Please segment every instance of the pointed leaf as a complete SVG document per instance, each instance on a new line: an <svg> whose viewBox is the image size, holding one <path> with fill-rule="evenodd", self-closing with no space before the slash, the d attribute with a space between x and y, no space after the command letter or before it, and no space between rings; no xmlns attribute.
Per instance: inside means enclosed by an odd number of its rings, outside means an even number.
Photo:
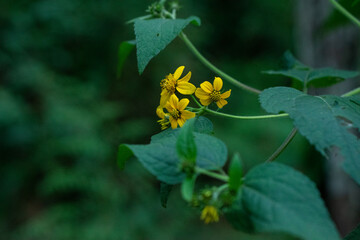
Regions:
<svg viewBox="0 0 360 240"><path fill-rule="evenodd" d="M161 182L160 185L160 199L162 207L166 208L167 207L167 203L168 199L173 187L173 185L170 185L163 182Z"/></svg>
<svg viewBox="0 0 360 240"><path fill-rule="evenodd" d="M131 40L133 41L126 41L122 42L119 46L118 53L118 60L117 73L117 77L119 78L121 76L123 67L125 62L129 55L131 53L135 46L135 40Z"/></svg>
<svg viewBox="0 0 360 240"><path fill-rule="evenodd" d="M342 156L344 157L344 161L342 165L345 171L360 185L360 141L357 135L360 128L360 104L356 97L320 96L311 96L291 88L280 87L265 89L260 96L260 101L263 108L271 113L277 113L283 111L287 112L294 121L294 125L298 128L300 133L308 139L310 143L314 145L318 151L327 157L328 150L334 147L338 147Z"/></svg>
<svg viewBox="0 0 360 240"><path fill-rule="evenodd" d="M234 157L233 157L229 167L229 181L228 186L229 184L229 190L236 192L242 183L242 178L243 172L241 160L239 154L235 154Z"/></svg>
<svg viewBox="0 0 360 240"><path fill-rule="evenodd" d="M339 235L334 225L315 185L307 177L293 169L284 165L275 163L263 164L256 167L249 171L245 178L243 187L241 189L241 194L238 195L239 199L234 202L234 210L239 209L248 216L249 221L241 220L256 232L283 232L288 233L306 240L336 240L340 239ZM236 220L236 218L231 218L230 221ZM239 223L233 222L234 226Z"/></svg>
<svg viewBox="0 0 360 240"><path fill-rule="evenodd" d="M186 19L162 19L140 20L136 20L134 26L136 38L137 56L139 73L142 74L149 61L154 57L162 50L173 40L177 37L180 33L189 23L193 23L200 26L200 19L196 17L190 17Z"/></svg>
<svg viewBox="0 0 360 240"><path fill-rule="evenodd" d="M181 159L177 156L176 147L176 143L180 130L180 129L168 130L165 135L164 132L158 134L152 137L150 144L146 145L135 145L123 144L119 147L118 162L124 164L127 159L134 154L147 170L148 170L160 180L168 184L176 184L182 182L185 177L184 173L180 171ZM220 140L207 134L194 132L194 137L197 151L196 166L210 170L220 169L225 163L227 158L227 150L225 144ZM196 130L196 123L195 125L195 132Z"/></svg>
<svg viewBox="0 0 360 240"><path fill-rule="evenodd" d="M330 68L322 68L318 69L314 69L310 71L308 78L307 84L317 87L325 87L337 83L346 79L353 78L359 75L359 72L334 69Z"/></svg>
<svg viewBox="0 0 360 240"><path fill-rule="evenodd" d="M118 149L117 163L121 171L122 170L125 168L125 164L127 160L133 156L133 152L129 148L124 145L120 145Z"/></svg>
<svg viewBox="0 0 360 240"><path fill-rule="evenodd" d="M181 192L182 196L185 201L190 202L192 200L193 196L194 189L195 185L196 177L194 174L194 176L188 177L187 176L183 182L182 181L181 188Z"/></svg>
<svg viewBox="0 0 360 240"><path fill-rule="evenodd" d="M285 69L275 71L271 70L262 72L271 75L280 75L284 76L289 77L300 82L305 86L324 87L329 86L349 78L353 78L359 75L359 73L355 71L338 70L331 68L325 68L313 69L305 65L299 61L288 51L284 55L284 64Z"/></svg>

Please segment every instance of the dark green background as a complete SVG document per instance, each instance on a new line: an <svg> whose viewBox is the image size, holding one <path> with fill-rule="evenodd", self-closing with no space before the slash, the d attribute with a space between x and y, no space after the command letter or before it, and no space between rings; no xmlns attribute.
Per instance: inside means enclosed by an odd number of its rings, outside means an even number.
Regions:
<svg viewBox="0 0 360 240"><path fill-rule="evenodd" d="M167 210L161 207L159 197L159 183L136 161L129 161L124 172L120 172L116 165L116 151L120 143L148 143L151 135L160 131L155 112L160 96L159 80L182 64L192 72L192 82L197 85L206 80L212 81L215 75L196 60L179 38L150 63L142 76L138 76L135 53L131 54L124 67L121 78L116 77L118 44L122 41L134 39L132 25L124 25L125 21L144 14L151 1L139 0L134 1L116 0L97 1L91 0L7 0L0 3L0 229L0 239L48 240L78 239L87 240L123 240L152 239L156 240L207 239L269 239L263 235L253 237L237 232L222 217L220 223L208 226L199 221L199 212L188 207L181 198L177 186L170 197ZM260 89L272 86L291 84L287 79L263 75L260 71L277 68L283 51L294 48L293 1L272 1L256 0L240 1L179 1L182 8L178 16L184 18L191 15L199 16L202 20L202 27L189 26L185 32L204 55L220 68L247 84ZM240 152L246 169L267 159L289 133L293 124L287 119L257 120L251 121L233 120L211 117L215 125L215 135L227 144L230 154ZM323 185L322 159L299 134L278 160L299 169L315 181L321 189ZM228 105L223 108L224 112L243 115L266 114L260 107L256 96L240 90L225 82L224 89L233 89ZM285 239L279 235L274 235L273 239Z"/></svg>

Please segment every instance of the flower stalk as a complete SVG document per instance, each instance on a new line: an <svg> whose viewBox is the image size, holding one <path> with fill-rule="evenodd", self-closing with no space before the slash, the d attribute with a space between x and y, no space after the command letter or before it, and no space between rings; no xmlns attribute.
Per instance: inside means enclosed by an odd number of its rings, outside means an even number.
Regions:
<svg viewBox="0 0 360 240"><path fill-rule="evenodd" d="M229 178L230 177L226 176L213 172L197 167L195 167L195 172L205 175L206 175L213 178L226 182L228 182Z"/></svg>
<svg viewBox="0 0 360 240"><path fill-rule="evenodd" d="M238 87L251 93L259 94L262 92L261 91L255 88L249 86L239 81L222 71L207 60L196 48L183 32L179 35L184 42L193 54L207 67L215 73L217 74L229 82Z"/></svg>
<svg viewBox="0 0 360 240"><path fill-rule="evenodd" d="M287 117L290 115L286 113L273 115L267 115L249 116L243 116L228 114L215 111L208 108L204 108L204 111L210 113L214 115L236 119L249 120L263 119L278 118Z"/></svg>
<svg viewBox="0 0 360 240"><path fill-rule="evenodd" d="M354 16L341 5L335 0L329 0L335 8L339 11L346 17L355 24L359 27L360 27L360 20L358 19Z"/></svg>

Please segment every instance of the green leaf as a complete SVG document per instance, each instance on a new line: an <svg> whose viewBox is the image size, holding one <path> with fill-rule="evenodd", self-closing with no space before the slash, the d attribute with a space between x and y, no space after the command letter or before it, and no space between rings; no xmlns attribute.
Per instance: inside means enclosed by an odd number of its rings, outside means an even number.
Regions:
<svg viewBox="0 0 360 240"><path fill-rule="evenodd" d="M359 75L359 73L355 71L350 71L340 70L329 68L325 68L313 69L305 65L296 59L291 53L287 51L284 55L285 69L274 71L275 70L264 71L263 73L271 75L280 75L284 76L289 77L302 83L303 86L308 86L310 85L316 87L324 87L329 86L349 78L353 78Z"/></svg>
<svg viewBox="0 0 360 240"><path fill-rule="evenodd" d="M173 185L170 185L163 182L161 182L160 185L160 199L162 207L166 208L167 207L167 203L168 199L173 187Z"/></svg>
<svg viewBox="0 0 360 240"><path fill-rule="evenodd" d="M134 27L136 38L137 56L139 73L142 74L145 68L151 59L157 55L162 50L175 38L179 35L182 30L190 23L192 23L196 25L200 25L200 19L196 17L190 17L186 19L178 19L174 20L170 19L162 19L140 20L135 20Z"/></svg>
<svg viewBox="0 0 360 240"><path fill-rule="evenodd" d="M360 238L360 223L356 228L345 237L344 240L359 240Z"/></svg>
<svg viewBox="0 0 360 240"><path fill-rule="evenodd" d="M117 73L117 77L120 78L124 64L127 58L134 48L136 43L135 44L135 40L131 40L133 41L126 41L122 42L119 46L118 53L118 60Z"/></svg>
<svg viewBox="0 0 360 240"><path fill-rule="evenodd" d="M194 124L194 131L199 133L212 134L213 132L213 125L211 121L208 118L201 116L195 118L196 120ZM173 130L171 129L167 129L151 137L151 142L155 142L158 140L163 138L164 137L169 136L173 134Z"/></svg>
<svg viewBox="0 0 360 240"><path fill-rule="evenodd" d="M341 97L328 95L326 96L311 96L291 88L281 87L265 89L260 96L260 101L263 108L270 113L278 113L282 111L287 112L294 121L294 125L298 128L299 132L308 139L310 143L314 145L318 151L327 157L328 151L334 147L338 147L341 154L344 158L342 165L345 171L360 185L360 141L356 135L359 131L360 127L360 104L356 97Z"/></svg>
<svg viewBox="0 0 360 240"><path fill-rule="evenodd" d="M190 177L186 177L184 181L182 182L181 187L181 192L182 196L185 201L189 202L191 201L193 197L194 187L195 187L196 175Z"/></svg>
<svg viewBox="0 0 360 240"><path fill-rule="evenodd" d="M245 178L243 186L239 195L239 200L234 202L234 209L239 208L248 215L251 223L249 226L253 228L255 232L285 232L306 240L336 240L340 239L339 235L334 225L315 185L307 177L293 169L284 165L275 163L263 164L256 167L249 171ZM233 219L228 220L233 221Z"/></svg>
<svg viewBox="0 0 360 240"><path fill-rule="evenodd" d="M354 71L350 71L340 70L329 68L322 68L318 69L313 69L309 74L307 83L313 86L320 87L324 87L337 83L346 79L353 78L359 75L359 72Z"/></svg>
<svg viewBox="0 0 360 240"><path fill-rule="evenodd" d="M175 130L169 130L165 135L163 132L157 135L161 136L153 136L149 145L132 145L124 144L120 145L120 148L124 154L119 153L118 162L123 163L132 155L127 153L133 153L143 165L143 166L160 180L168 184L176 184L182 182L186 174L180 171L180 167L181 161L176 152L176 143L180 130L181 129L173 129ZM194 137L197 150L196 165L197 166L204 169L213 170L221 168L225 164L227 157L227 150L225 144L220 140L207 134L194 132Z"/></svg>
<svg viewBox="0 0 360 240"><path fill-rule="evenodd" d="M198 116L200 117L197 117L194 126L194 131L201 133L209 134L213 134L213 125L211 121L207 118L202 116Z"/></svg>
<svg viewBox="0 0 360 240"><path fill-rule="evenodd" d="M308 70L304 69L291 69L287 70L280 70L276 71L272 70L267 71L263 71L263 73L270 75L280 75L292 78L293 79L297 80L303 83L305 82L306 77L308 73Z"/></svg>
<svg viewBox="0 0 360 240"><path fill-rule="evenodd" d="M124 145L120 145L118 149L118 153L117 160L118 160L117 162L120 169L121 170L123 170L125 168L125 164L127 160L133 156L133 152L129 148Z"/></svg>
<svg viewBox="0 0 360 240"><path fill-rule="evenodd" d="M195 163L197 150L196 151L196 146L193 133L194 129L194 124L196 120L196 118L195 118L188 120L180 130L177 140L176 144L176 148L178 156L181 160L186 161L193 163Z"/></svg>
<svg viewBox="0 0 360 240"><path fill-rule="evenodd" d="M306 70L310 68L304 64L294 57L292 53L289 50L284 53L282 61L282 66L283 64L284 69L304 69Z"/></svg>
<svg viewBox="0 0 360 240"><path fill-rule="evenodd" d="M239 154L235 154L234 157L233 157L229 167L229 181L228 186L229 184L229 190L236 192L242 183L242 178L243 172L241 160Z"/></svg>

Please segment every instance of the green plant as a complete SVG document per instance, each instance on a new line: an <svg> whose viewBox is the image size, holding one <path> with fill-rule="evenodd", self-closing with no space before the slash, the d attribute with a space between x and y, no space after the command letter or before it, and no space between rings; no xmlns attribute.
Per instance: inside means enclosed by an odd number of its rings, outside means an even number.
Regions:
<svg viewBox="0 0 360 240"><path fill-rule="evenodd" d="M179 20L176 16L178 4L170 4L167 9L165 1L159 1L150 6L148 10L150 14L130 21L134 26L136 40L121 44L119 72L121 72L125 56L136 46L139 74L143 72L148 63L176 37L182 39L192 53L206 66L217 75L212 83L205 81L197 88L190 83L191 73L180 79L184 67L179 67L173 74L169 74L160 84L162 89L159 107L156 111L163 131L153 136L148 145L135 145L121 144L118 153L118 163L121 169L130 157L135 156L143 165L148 170L162 182L161 193L162 204L165 205L172 185L181 184L181 192L185 201L195 208L202 209L201 217L206 223L218 221L221 212L235 228L245 232L285 232L304 239L340 239L339 234L331 219L316 187L306 176L288 166L273 162L288 145L299 131L323 156L328 157L328 152L333 146L338 147L344 160L342 167L356 183L360 185L360 142L356 135L360 128L360 87L339 96L332 95L312 96L307 93L309 87L321 87L333 85L343 80L358 76L358 72L325 68L315 69L300 62L289 51L284 54L285 69L265 71L265 74L286 76L293 80L293 87L273 87L261 91L237 80L213 65L198 51L182 30L190 23L200 27L200 18L194 17ZM219 139L213 136L214 129L211 121L203 115L212 115L241 120L255 120L277 118L289 118L293 121L294 127L282 144L264 163L252 169L244 176L239 155L234 155L227 172L223 168L228 158L226 145ZM248 116L227 114L219 111L230 101L231 90L222 91L223 83L222 79L246 91L258 95L261 106L272 115ZM212 186L196 186L196 180L202 174L225 183ZM344 15L359 26L359 21L336 1L330 0ZM179 94L190 95L196 107L188 107L190 101L186 98L178 99ZM359 236L356 229L352 235ZM216 103L217 109L211 109Z"/></svg>

